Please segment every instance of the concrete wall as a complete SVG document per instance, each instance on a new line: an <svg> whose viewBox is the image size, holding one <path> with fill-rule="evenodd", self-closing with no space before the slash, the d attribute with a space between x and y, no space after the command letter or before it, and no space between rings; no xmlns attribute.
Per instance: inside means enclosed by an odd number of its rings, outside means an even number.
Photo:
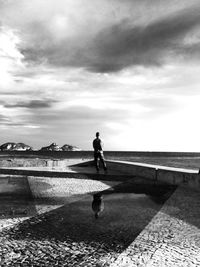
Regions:
<svg viewBox="0 0 200 267"><path fill-rule="evenodd" d="M110 161L106 161L107 163L108 169L114 169L119 171L119 173L122 172L131 175L138 176L153 180L168 183L166 184L178 185L183 183L188 185L189 187L196 188L200 188L200 175L199 175L197 170L191 170L174 168L170 168L161 166L146 164L139 164L128 162Z"/></svg>

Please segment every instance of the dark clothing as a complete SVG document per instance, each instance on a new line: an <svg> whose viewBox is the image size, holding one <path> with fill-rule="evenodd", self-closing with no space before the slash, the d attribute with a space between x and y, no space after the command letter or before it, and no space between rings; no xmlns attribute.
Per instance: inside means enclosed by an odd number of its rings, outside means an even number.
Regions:
<svg viewBox="0 0 200 267"><path fill-rule="evenodd" d="M103 153L102 146L103 146L102 143L101 139L97 138L96 139L95 138L93 142L94 154L94 159L96 170L99 171L99 159L102 162L104 170L106 171L107 169Z"/></svg>
<svg viewBox="0 0 200 267"><path fill-rule="evenodd" d="M97 139L94 139L93 143L93 147L95 152L100 151L102 151L102 142L100 138L95 138Z"/></svg>
<svg viewBox="0 0 200 267"><path fill-rule="evenodd" d="M103 169L106 170L107 170L106 164L104 158L103 151L97 151L99 152L94 152L94 159L96 170L99 171L99 160L101 161L103 165Z"/></svg>

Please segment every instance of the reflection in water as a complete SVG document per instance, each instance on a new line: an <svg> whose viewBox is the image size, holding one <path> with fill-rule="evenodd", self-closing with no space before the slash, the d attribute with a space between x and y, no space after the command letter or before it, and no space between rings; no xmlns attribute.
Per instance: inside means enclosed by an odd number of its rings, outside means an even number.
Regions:
<svg viewBox="0 0 200 267"><path fill-rule="evenodd" d="M145 203L151 203L157 205L162 205L168 199L175 189L176 188L175 186L167 185L142 184L138 183L134 183L134 181L130 180L129 181L118 184L110 188L103 191L97 193L93 195L92 208L92 209L95 214L95 216L96 220L99 216L99 213L103 211L104 209L103 195L107 197L105 199L107 203L108 196L111 196L110 201L114 201L116 197L118 200L122 197L125 201L130 201L132 198L136 200L136 199L142 203L142 199L145 199Z"/></svg>
<svg viewBox="0 0 200 267"><path fill-rule="evenodd" d="M95 215L96 220L99 216L100 212L102 212L104 209L104 204L102 195L98 194L97 194L93 195L93 197L92 208L95 214Z"/></svg>

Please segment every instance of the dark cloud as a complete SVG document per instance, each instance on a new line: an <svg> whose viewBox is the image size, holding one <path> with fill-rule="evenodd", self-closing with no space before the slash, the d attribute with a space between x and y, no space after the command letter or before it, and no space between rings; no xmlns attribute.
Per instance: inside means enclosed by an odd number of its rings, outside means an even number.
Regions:
<svg viewBox="0 0 200 267"><path fill-rule="evenodd" d="M179 53L183 52L184 45L183 42L183 38L200 23L200 15L199 17L200 8L193 8L189 9L185 9L172 15L154 22L148 25L138 26L133 26L132 28L130 21L125 21L117 25L114 25L97 36L96 41L96 50L98 57L98 62L89 68L95 71L104 72L116 71L131 65L160 65L170 53ZM191 47L190 56L192 53L192 49Z"/></svg>
<svg viewBox="0 0 200 267"><path fill-rule="evenodd" d="M4 107L9 108L21 108L36 109L45 108L49 108L53 105L52 104L56 102L55 100L51 100L47 99L48 100L32 100L28 102L19 102L15 104L5 104Z"/></svg>
<svg viewBox="0 0 200 267"><path fill-rule="evenodd" d="M65 39L61 42L54 42L50 37L44 25L38 24L37 36L32 36L35 40L44 33L45 38L41 39L38 46L36 45L26 46L21 50L24 55L26 60L30 62L45 63L56 66L60 66L83 67L94 72L115 72L132 65L155 66L163 64L165 60L172 56L187 53L192 56L193 51L196 56L194 47L187 48L184 44L183 40L191 30L200 25L200 5L177 11L172 14L150 22L145 24L134 25L130 19L125 19L112 25L108 25L98 32L95 37L81 40L77 39Z"/></svg>

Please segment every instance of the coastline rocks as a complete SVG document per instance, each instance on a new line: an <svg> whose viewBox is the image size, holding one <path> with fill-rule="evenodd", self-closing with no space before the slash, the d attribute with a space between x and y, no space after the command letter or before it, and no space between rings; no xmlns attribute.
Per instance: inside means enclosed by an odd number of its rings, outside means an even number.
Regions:
<svg viewBox="0 0 200 267"><path fill-rule="evenodd" d="M52 144L46 147L43 147L39 150L44 151L62 151L62 148L57 145L56 143L52 143Z"/></svg>
<svg viewBox="0 0 200 267"><path fill-rule="evenodd" d="M33 148L23 143L16 143L12 142L8 142L3 144L0 147L0 151L31 151L32 149Z"/></svg>
<svg viewBox="0 0 200 267"><path fill-rule="evenodd" d="M41 148L40 151L80 151L82 150L78 148L78 147L66 144L61 147L56 144L57 143L52 143L51 145L44 147Z"/></svg>
<svg viewBox="0 0 200 267"><path fill-rule="evenodd" d="M8 142L3 144L0 147L0 151L33 151L33 148L23 143ZM66 144L61 147L56 144L57 143L53 143L48 146L44 147L43 147L38 151L82 151L78 147Z"/></svg>
<svg viewBox="0 0 200 267"><path fill-rule="evenodd" d="M78 148L78 147L66 144L62 146L62 150L65 151L80 151L82 150Z"/></svg>

